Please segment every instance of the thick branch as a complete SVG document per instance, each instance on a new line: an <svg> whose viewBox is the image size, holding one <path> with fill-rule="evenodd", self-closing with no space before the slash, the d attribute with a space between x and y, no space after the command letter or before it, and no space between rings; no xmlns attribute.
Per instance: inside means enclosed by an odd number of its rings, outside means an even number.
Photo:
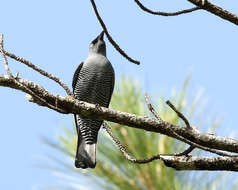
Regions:
<svg viewBox="0 0 238 190"><path fill-rule="evenodd" d="M160 157L164 162L166 166L171 167L177 170L212 170L210 171L219 170L234 171L238 171L238 157L204 157L198 156L200 157L194 156L163 156L161 155Z"/></svg>
<svg viewBox="0 0 238 190"><path fill-rule="evenodd" d="M192 127L190 129L171 124L165 121L151 118L143 116L139 116L132 114L109 109L84 102L78 101L74 99L68 99L64 97L52 94L46 90L42 87L33 83L33 82L23 79L17 78L16 80L21 83L22 83L49 103L49 104L57 106L59 108L58 112L63 113L69 113L80 114L89 117L97 119L101 119L129 126L130 127L142 129L162 134L178 139L175 133L190 141L203 146L215 149L238 153L238 140L213 135L204 133ZM0 86L4 86L14 88L22 91L27 92L16 84L15 80L12 79L7 76L0 75ZM47 107L49 105L41 105ZM184 141L183 139L180 140Z"/></svg>
<svg viewBox="0 0 238 190"><path fill-rule="evenodd" d="M232 13L218 6L213 4L208 1L198 0L187 0L197 6L201 7L203 9L224 19L225 20L229 21L237 25L238 25L238 15Z"/></svg>

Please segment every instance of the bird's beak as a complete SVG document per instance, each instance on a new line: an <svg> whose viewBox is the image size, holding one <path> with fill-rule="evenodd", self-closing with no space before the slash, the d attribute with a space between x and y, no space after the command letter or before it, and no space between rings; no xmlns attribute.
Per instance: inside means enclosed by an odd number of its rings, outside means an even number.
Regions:
<svg viewBox="0 0 238 190"><path fill-rule="evenodd" d="M102 40L103 42L104 32L103 30L91 43L91 44L95 44L100 40Z"/></svg>
<svg viewBox="0 0 238 190"><path fill-rule="evenodd" d="M103 40L104 35L104 31L102 31L98 37L99 40Z"/></svg>

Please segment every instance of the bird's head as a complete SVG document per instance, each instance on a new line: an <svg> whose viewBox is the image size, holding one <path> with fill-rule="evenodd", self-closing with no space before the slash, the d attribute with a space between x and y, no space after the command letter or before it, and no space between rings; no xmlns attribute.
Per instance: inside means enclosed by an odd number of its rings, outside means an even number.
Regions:
<svg viewBox="0 0 238 190"><path fill-rule="evenodd" d="M104 33L104 31L103 31L90 43L89 52L90 53L98 53L103 55L106 56L106 45L103 39Z"/></svg>

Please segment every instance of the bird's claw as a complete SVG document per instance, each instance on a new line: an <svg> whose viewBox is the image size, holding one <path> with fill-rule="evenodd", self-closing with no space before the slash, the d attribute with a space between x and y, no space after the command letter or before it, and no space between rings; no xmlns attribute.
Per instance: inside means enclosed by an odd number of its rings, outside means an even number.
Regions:
<svg viewBox="0 0 238 190"><path fill-rule="evenodd" d="M66 95L65 100L70 101L72 101L76 99L72 96L67 96Z"/></svg>
<svg viewBox="0 0 238 190"><path fill-rule="evenodd" d="M100 109L102 107L97 103L96 102L95 107L96 109Z"/></svg>

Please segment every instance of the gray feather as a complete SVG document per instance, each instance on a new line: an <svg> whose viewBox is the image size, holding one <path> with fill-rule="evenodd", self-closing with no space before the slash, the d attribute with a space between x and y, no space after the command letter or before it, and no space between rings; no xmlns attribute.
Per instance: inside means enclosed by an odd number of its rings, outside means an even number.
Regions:
<svg viewBox="0 0 238 190"><path fill-rule="evenodd" d="M80 64L75 72L73 80L73 90L75 97L79 100L89 102L87 103L97 104L104 107L108 107L110 102L114 86L114 71L112 65L106 57L106 46L103 40L103 33L101 33L90 45L88 58L84 62ZM75 166L81 168L85 168L89 167L94 168L96 165L96 147L98 132L102 124L103 120L97 120L86 118L79 115L75 115L75 120L77 128L78 137L78 141L76 157Z"/></svg>

